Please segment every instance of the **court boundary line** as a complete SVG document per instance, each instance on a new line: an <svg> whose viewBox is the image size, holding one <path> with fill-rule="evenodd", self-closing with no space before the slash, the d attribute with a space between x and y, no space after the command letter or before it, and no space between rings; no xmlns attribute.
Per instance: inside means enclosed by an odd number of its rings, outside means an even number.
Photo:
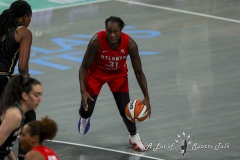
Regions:
<svg viewBox="0 0 240 160"><path fill-rule="evenodd" d="M154 5L145 3L132 1L124 0L114 0L117 1L127 3L136 4L134 5L139 5L147 7L155 8L164 10L176 12L188 14L193 15L204 17L215 19L231 22L238 23L240 23L240 20L238 20L227 18L221 17L205 14L189 11L188 11L177 9L167 7L159 6Z"/></svg>
<svg viewBox="0 0 240 160"><path fill-rule="evenodd" d="M85 2L77 4L72 4L56 7L47 8L43 9L38 9L32 11L34 12L38 12L52 10L61 9L73 7L77 7L78 6L92 4L97 3L111 1L109 0L95 0L97 1Z"/></svg>
<svg viewBox="0 0 240 160"><path fill-rule="evenodd" d="M46 141L51 142L65 144L69 145L78 146L91 148L107 151L114 152L123 154L127 154L137 156L146 158L156 160L164 160L166 159L162 159L150 156L143 155L134 153L130 153L130 152L123 151L112 149L101 147L94 146L90 145L82 144L70 142L61 141L57 140L48 140ZM145 152L140 152L143 153Z"/></svg>

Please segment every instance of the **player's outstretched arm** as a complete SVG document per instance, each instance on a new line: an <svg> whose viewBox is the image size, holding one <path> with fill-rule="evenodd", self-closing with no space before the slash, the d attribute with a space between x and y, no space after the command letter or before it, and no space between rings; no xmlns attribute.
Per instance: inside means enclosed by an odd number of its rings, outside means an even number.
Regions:
<svg viewBox="0 0 240 160"><path fill-rule="evenodd" d="M19 55L18 66L19 73L29 75L29 63L30 53L32 42L32 35L31 31L24 27L22 27L19 32L21 31L22 38L21 39L19 51Z"/></svg>
<svg viewBox="0 0 240 160"><path fill-rule="evenodd" d="M82 101L84 108L86 112L88 110L87 99L90 98L93 102L93 98L86 92L85 88L87 75L88 69L92 62L95 57L95 56L99 49L99 45L98 36L99 35L95 34L92 39L91 39L89 43L86 51L81 65L79 71L79 76L80 90Z"/></svg>
<svg viewBox="0 0 240 160"><path fill-rule="evenodd" d="M148 107L147 112L149 112L149 118L151 115L151 110L150 99L149 97L147 83L145 75L142 69L141 59L140 58L137 44L136 43L130 36L129 38L129 44L128 49L131 60L131 61L136 78L143 93L145 100L144 98L143 103Z"/></svg>

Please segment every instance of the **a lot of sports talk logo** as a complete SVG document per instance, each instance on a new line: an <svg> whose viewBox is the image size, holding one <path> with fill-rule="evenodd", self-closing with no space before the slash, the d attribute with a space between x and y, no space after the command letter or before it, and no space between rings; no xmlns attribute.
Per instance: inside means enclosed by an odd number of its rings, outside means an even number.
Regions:
<svg viewBox="0 0 240 160"><path fill-rule="evenodd" d="M194 139L191 134L186 134L183 129L183 132L180 134L176 133L176 137L174 138L173 142L168 144L158 143L150 143L147 145L146 146L145 150L159 151L163 150L174 151L182 155L183 156L188 156L193 155L194 151L198 151L207 149L216 151L224 149L228 149L230 148L230 144L228 143L218 142L214 144L206 144L195 142Z"/></svg>

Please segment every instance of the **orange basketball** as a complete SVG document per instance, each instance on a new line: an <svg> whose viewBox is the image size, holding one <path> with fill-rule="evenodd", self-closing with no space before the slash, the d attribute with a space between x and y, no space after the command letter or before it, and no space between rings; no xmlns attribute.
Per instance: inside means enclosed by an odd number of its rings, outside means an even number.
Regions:
<svg viewBox="0 0 240 160"><path fill-rule="evenodd" d="M136 120L140 122L144 121L148 116L148 112L145 113L145 112L147 109L146 105L142 104L142 100L140 100L136 99L136 100L131 101L126 105L125 112L126 116L131 122L135 122Z"/></svg>

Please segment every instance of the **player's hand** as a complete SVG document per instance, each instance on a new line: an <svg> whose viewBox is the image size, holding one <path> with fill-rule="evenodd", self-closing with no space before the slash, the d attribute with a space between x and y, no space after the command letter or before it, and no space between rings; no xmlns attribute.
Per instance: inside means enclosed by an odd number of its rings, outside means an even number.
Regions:
<svg viewBox="0 0 240 160"><path fill-rule="evenodd" d="M150 103L149 98L146 98L141 102L146 105L147 109L145 112L145 113L149 112L148 113L150 119L151 113L151 107Z"/></svg>
<svg viewBox="0 0 240 160"><path fill-rule="evenodd" d="M87 101L88 97L91 101L94 101L94 99L90 96L88 92L84 91L80 94L82 94L82 98L81 102L83 106L85 111L88 111L88 105Z"/></svg>

